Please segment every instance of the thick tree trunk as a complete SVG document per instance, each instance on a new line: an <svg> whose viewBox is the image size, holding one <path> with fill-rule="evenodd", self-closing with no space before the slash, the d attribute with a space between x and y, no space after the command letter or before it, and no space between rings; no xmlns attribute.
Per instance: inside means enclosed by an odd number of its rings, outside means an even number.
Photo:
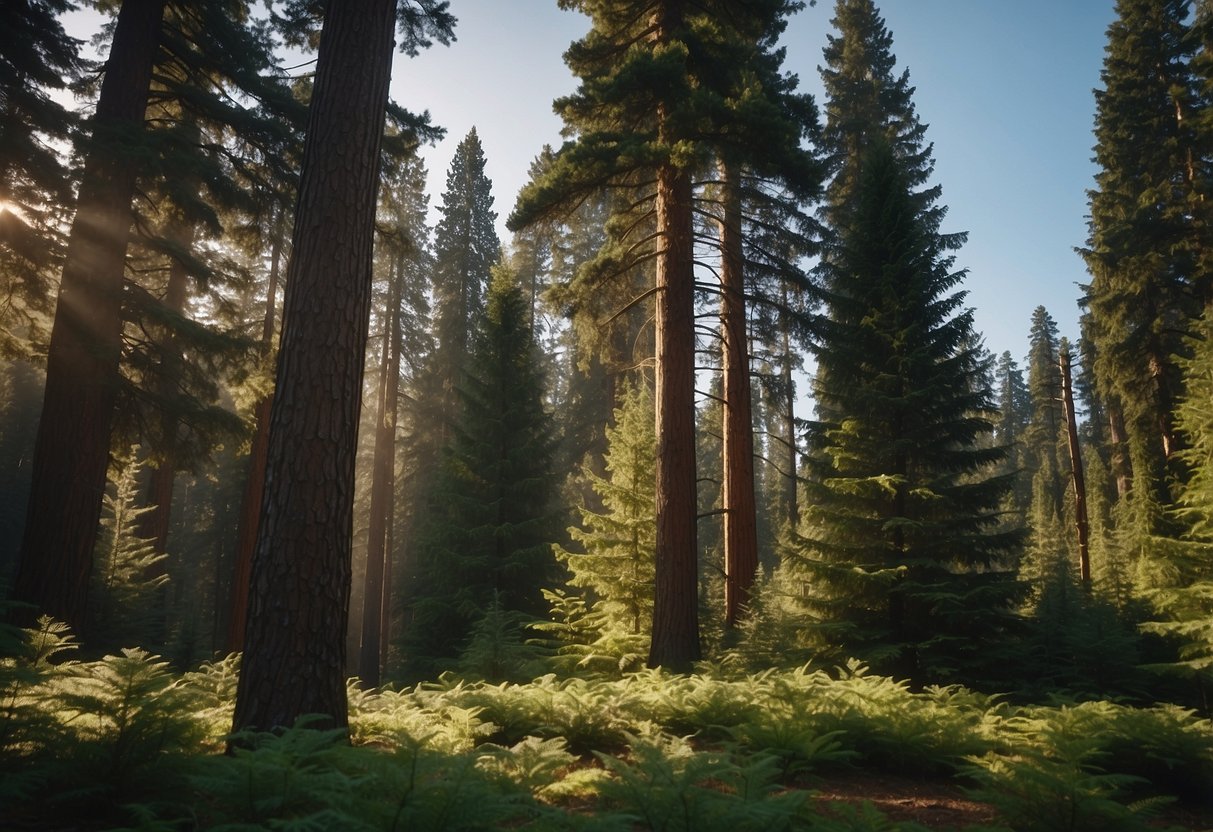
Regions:
<svg viewBox="0 0 1213 832"><path fill-rule="evenodd" d="M237 539L229 591L229 610L226 645L227 652L240 652L243 647L252 559L258 532L264 488L272 394L257 402L254 412L254 427L247 473L238 522ZM275 221L274 237L271 246L271 263L263 321L261 348L263 356L270 354L275 327L276 296L285 227L280 214Z"/></svg>
<svg viewBox="0 0 1213 832"><path fill-rule="evenodd" d="M388 544L391 534L392 506L395 487L395 447L399 389L400 354L402 345L400 305L400 282L404 279L402 264L398 263L389 295L379 390L374 449L368 538L359 665L359 676L367 687L378 687L381 679L382 642L385 636L383 624L384 610L387 605L386 561L389 555Z"/></svg>
<svg viewBox="0 0 1213 832"><path fill-rule="evenodd" d="M345 633L348 617L355 455L369 310L378 165L390 77L396 0L330 0L321 35L288 271L261 523L252 567L243 659L232 726L237 730L253 727L266 730L293 725L302 714L324 715L323 726L347 726Z"/></svg>
<svg viewBox="0 0 1213 832"><path fill-rule="evenodd" d="M723 186L723 216L720 226L721 262L720 269L723 399L722 451L723 487L723 532L725 575L725 623L732 627L745 614L758 565L751 391L741 229L741 214L738 170L722 161L719 168Z"/></svg>
<svg viewBox="0 0 1213 832"><path fill-rule="evenodd" d="M1079 574L1082 587L1090 592L1091 584L1091 573L1089 549L1089 524L1086 501L1085 483L1073 397L1071 371L1071 356L1067 346L1063 346L1059 352L1059 360L1062 384L1062 400L1067 429L1068 445L1074 491L1075 509L1075 519L1079 557Z"/></svg>
<svg viewBox="0 0 1213 832"><path fill-rule="evenodd" d="M689 172L666 161L657 170L656 219L662 247L656 262L656 312L655 319L656 365L655 426L657 438L655 588L652 631L648 665L683 672L701 657L698 622L698 567L694 389L695 373L692 190ZM658 8L654 37L658 45L667 42L682 23L680 2L665 2ZM673 143L664 102L657 107L659 141L668 145Z"/></svg>
<svg viewBox="0 0 1213 832"><path fill-rule="evenodd" d="M32 478L23 543L13 593L15 599L33 605L29 614L44 613L64 621L79 633L86 622L87 592L108 462L111 424L116 399L122 328L121 307L125 257L132 219L131 202L136 182L138 153L114 153L141 133L164 7L164 0L125 0L120 10L92 125L92 142L85 164L75 219L72 226L48 352L44 400L32 465Z"/></svg>

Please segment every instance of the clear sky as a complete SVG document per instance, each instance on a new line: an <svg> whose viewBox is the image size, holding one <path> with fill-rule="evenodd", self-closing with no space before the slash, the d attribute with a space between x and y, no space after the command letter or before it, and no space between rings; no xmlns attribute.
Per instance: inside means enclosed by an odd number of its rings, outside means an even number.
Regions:
<svg viewBox="0 0 1213 832"><path fill-rule="evenodd" d="M1058 322L1062 335L1077 339L1078 284L1088 280L1081 259L1073 249L1086 241L1086 189L1092 185L1093 89L1098 86L1107 26L1114 19L1113 0L877 0L893 38L899 68L909 68L917 108L935 148L936 175L949 211L944 231L969 231L969 242L958 254L957 265L970 271L965 286L988 347L997 354L1007 349L1023 364L1032 309L1043 304ZM459 19L456 44L432 48L415 59L396 56L392 96L409 109L426 110L449 132L440 146L426 150L432 204L438 204L454 147L473 125L480 135L502 225L531 162L545 143L559 145L561 123L551 110L552 99L573 90L575 82L561 60L564 49L587 31L587 18L558 9L555 0L451 0L451 10ZM821 0L794 17L784 38L788 70L798 74L803 89L820 95L819 65L833 13L833 0Z"/></svg>

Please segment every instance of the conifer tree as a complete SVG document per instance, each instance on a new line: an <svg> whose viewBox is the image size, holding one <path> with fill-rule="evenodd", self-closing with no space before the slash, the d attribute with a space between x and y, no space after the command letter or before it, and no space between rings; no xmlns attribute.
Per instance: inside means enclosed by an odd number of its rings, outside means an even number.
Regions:
<svg viewBox="0 0 1213 832"><path fill-rule="evenodd" d="M930 217L912 191L912 179L887 143L877 142L865 154L856 201L827 260L827 313L817 354L820 369L816 390L822 420L813 427L815 475L797 558L813 594L806 601L824 640L885 670L918 681L952 678L960 666L973 672L1006 620L1014 585L999 565L1020 541L1018 530L999 530L999 508L1012 482L1009 474L994 474L1006 451L984 441L994 430L989 391L973 383L982 370L972 336L972 311L961 310L964 294L952 291L963 274L955 271Z"/></svg>
<svg viewBox="0 0 1213 832"><path fill-rule="evenodd" d="M1187 352L1182 335L1210 298L1213 284L1201 258L1208 221L1205 177L1199 173L1201 155L1193 127L1202 119L1191 66L1193 43L1187 22L1189 0L1119 0L1116 20L1111 24L1101 77L1103 88L1096 91L1095 159L1100 169L1090 196L1089 236L1083 253L1091 279L1085 295L1084 337L1091 341L1096 389L1115 418L1122 418L1132 472L1117 472L1127 486L1129 475L1140 505L1168 502L1166 466L1181 446L1171 415L1183 391L1176 357Z"/></svg>
<svg viewBox="0 0 1213 832"><path fill-rule="evenodd" d="M80 631L85 625L89 575L110 449L110 427L118 390L117 375L122 333L121 304L126 249L132 223L131 204L138 174L138 155L118 152L124 142L139 144L165 4L164 0L124 0L115 25L113 44L90 130L75 217L69 238L47 358L47 380L33 460L30 498L14 597Z"/></svg>
<svg viewBox="0 0 1213 832"><path fill-rule="evenodd" d="M252 568L244 653L233 719L234 730L288 728L303 714L321 714L332 727L347 725L345 633L350 587L354 463L370 302L375 208L397 12L396 0L371 0L357 3L334 0L326 5L309 116L283 314L283 327L271 420L263 513ZM402 5L403 49L413 53L429 34L448 43L454 22L444 4L421 0Z"/></svg>
<svg viewBox="0 0 1213 832"><path fill-rule="evenodd" d="M1025 434L1031 413L1031 402L1022 372L1008 350L999 359L995 374L998 391L999 414L996 422L994 438L996 444L1007 449L1005 470L1015 474L1015 484L1008 497L1008 513L1015 527L1024 527L1031 500L1031 479L1026 470L1027 464L1024 443Z"/></svg>
<svg viewBox="0 0 1213 832"><path fill-rule="evenodd" d="M453 406L453 391L467 360L470 334L475 331L485 307L485 297L493 266L500 260L500 242L495 229L496 213L493 209L492 183L485 174L485 154L476 130L472 128L457 147L448 170L446 184L439 207L440 218L434 233L434 274L433 279L436 388L447 411Z"/></svg>
<svg viewBox="0 0 1213 832"><path fill-rule="evenodd" d="M556 557L569 571L568 583L586 611L571 621L564 651L580 658L579 665L592 664L604 658L617 667L630 667L643 662L651 623L653 598L651 590L654 571L655 520L654 491L656 438L653 432L653 397L646 383L641 382L628 386L614 415L614 424L606 429L608 447L605 457L605 476L600 476L587 465L582 472L601 501L601 511L580 507L580 524L569 530L575 549L555 548ZM556 613L569 606L569 595L562 591L547 593Z"/></svg>
<svg viewBox="0 0 1213 832"><path fill-rule="evenodd" d="M491 285L485 311L457 392L459 409L440 468L426 500L410 584L403 650L409 677L424 677L457 658L477 619L485 615L495 598L502 609L537 617L543 611L541 590L555 570L550 547L556 535L555 478L550 464L554 445L551 421L543 405L544 384L529 324L529 300L511 271L498 266Z"/></svg>

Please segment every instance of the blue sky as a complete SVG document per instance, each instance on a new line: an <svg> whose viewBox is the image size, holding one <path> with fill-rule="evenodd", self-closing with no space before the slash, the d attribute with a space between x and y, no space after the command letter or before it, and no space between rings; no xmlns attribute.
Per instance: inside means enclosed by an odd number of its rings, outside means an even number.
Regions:
<svg viewBox="0 0 1213 832"><path fill-rule="evenodd" d="M1043 303L1058 322L1061 334L1076 340L1078 284L1087 280L1081 259L1072 250L1086 241L1086 189L1092 185L1093 89L1098 86L1107 26L1114 19L1113 0L887 0L879 5L893 36L899 68L909 68L920 118L929 125L928 139L935 144L936 175L949 211L944 231L969 231L969 242L958 254L957 265L970 271L965 286L988 347L996 353L1008 350L1022 364L1032 310ZM574 89L574 80L560 58L567 45L587 30L586 18L557 8L555 0L451 0L451 10L459 19L456 44L432 48L415 59L396 56L392 95L409 109L427 110L449 133L442 144L426 151L432 204L438 203L454 146L474 124L483 142L500 218L508 214L530 163L545 143L560 144L560 122L552 113L551 100ZM786 34L787 69L799 75L804 90L820 94L818 70L833 11L833 0L823 0L795 16Z"/></svg>

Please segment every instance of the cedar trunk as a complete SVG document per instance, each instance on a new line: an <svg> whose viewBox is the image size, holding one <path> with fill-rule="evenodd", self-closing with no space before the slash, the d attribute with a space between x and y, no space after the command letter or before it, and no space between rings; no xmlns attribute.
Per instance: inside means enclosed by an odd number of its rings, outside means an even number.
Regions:
<svg viewBox="0 0 1213 832"><path fill-rule="evenodd" d="M374 449L366 568L365 573L359 668L359 676L367 687L378 687L381 679L382 644L384 637L384 611L389 604L386 563L388 557L395 483L395 446L399 389L400 354L402 345L400 305L401 282L404 278L402 265L399 261L389 293L387 325L384 332L384 345L380 379Z"/></svg>
<svg viewBox="0 0 1213 832"><path fill-rule="evenodd" d="M153 65L159 42L164 0L125 0L120 10L92 125L92 144L85 162L76 215L72 225L48 352L44 400L34 452L26 525L13 593L15 599L32 605L29 615L41 612L68 623L79 634L86 620L87 593L108 462L111 425L116 400L122 329L121 304L125 257L132 220L131 203L137 177L139 153L116 153L115 148L130 145L142 131Z"/></svg>
<svg viewBox="0 0 1213 832"><path fill-rule="evenodd" d="M243 659L235 707L233 728L270 730L293 725L302 714L322 714L321 727L347 725L345 632L348 616L355 454L371 290L372 252L379 160L391 66L396 0L330 0L321 34L288 270L261 522L252 567Z"/></svg>
<svg viewBox="0 0 1213 832"><path fill-rule="evenodd" d="M758 564L751 392L741 229L741 214L738 171L722 161L719 166L723 187L723 217L720 224L721 264L720 272L723 399L722 451L723 485L722 493L725 579L725 622L730 627L745 615Z"/></svg>

